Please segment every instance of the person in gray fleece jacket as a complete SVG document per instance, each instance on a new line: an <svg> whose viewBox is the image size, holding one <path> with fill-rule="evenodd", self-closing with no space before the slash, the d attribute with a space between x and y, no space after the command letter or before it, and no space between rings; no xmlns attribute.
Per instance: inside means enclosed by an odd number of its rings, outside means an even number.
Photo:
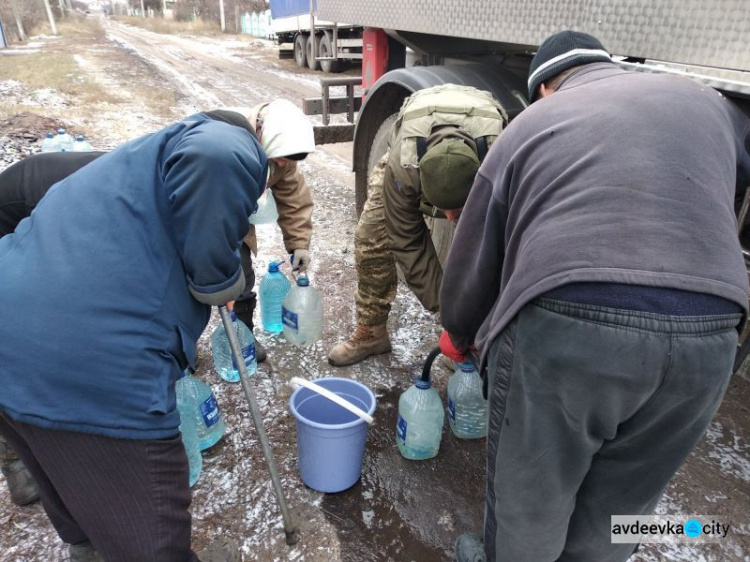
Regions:
<svg viewBox="0 0 750 562"><path fill-rule="evenodd" d="M750 185L750 119L736 104L709 87L685 77L631 72L618 67L596 37L566 30L546 39L530 64L529 88L532 104L508 126L481 166L460 219L443 278L440 302L444 335L441 348L458 359L473 344L478 350L489 403L485 536L463 535L456 542L457 559L523 562L626 561L637 545L611 543L611 515L650 516L667 484L703 434L719 406L730 378L740 329L748 309L748 278L738 239L734 205L736 192Z"/></svg>

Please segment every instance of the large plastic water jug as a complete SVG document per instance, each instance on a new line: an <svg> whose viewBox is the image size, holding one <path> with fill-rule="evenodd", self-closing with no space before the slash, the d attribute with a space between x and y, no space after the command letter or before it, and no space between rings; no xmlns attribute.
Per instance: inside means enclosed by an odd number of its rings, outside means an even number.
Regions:
<svg viewBox="0 0 750 562"><path fill-rule="evenodd" d="M226 427L219 408L218 402L209 385L200 379L186 372L184 377L177 382L178 386L185 386L182 390L183 395L188 395L195 401L197 406L194 411L198 434L198 445L201 452L213 446L223 437Z"/></svg>
<svg viewBox="0 0 750 562"><path fill-rule="evenodd" d="M292 287L283 302L282 311L283 332L286 340L298 347L304 347L312 345L322 338L323 315L322 299L319 294L309 283L308 277L302 273L297 279L296 285Z"/></svg>
<svg viewBox="0 0 750 562"><path fill-rule="evenodd" d="M442 402L436 389L432 387L429 374L432 363L439 352L439 347L428 355L423 371L422 376L416 379L413 385L402 394L399 400L396 438L398 449L404 458L412 460L423 460L435 457L438 453L441 440L445 414Z"/></svg>
<svg viewBox="0 0 750 562"><path fill-rule="evenodd" d="M180 383L184 378L184 374L176 386L177 406L180 416L180 424L179 428L182 440L189 463L189 484L192 488L199 479L202 469L202 457L198 443L198 431L197 418L195 414L198 406L194 393L190 392L192 386Z"/></svg>
<svg viewBox="0 0 750 562"><path fill-rule="evenodd" d="M282 304L290 289L291 285L288 279L279 269L283 261L278 262L271 262L268 267L268 271L261 281L259 288L259 294L261 318L261 324L265 332L274 333L279 333L283 331L282 314Z"/></svg>
<svg viewBox="0 0 750 562"><path fill-rule="evenodd" d="M454 373L449 379L447 393L448 403L447 408L450 427L455 436L464 439L474 439L485 437L487 433L487 402L484 398L482 390L482 381L472 362L468 361L459 364Z"/></svg>
<svg viewBox="0 0 750 562"><path fill-rule="evenodd" d="M276 203L271 189L267 187L257 201L258 208L254 213L250 215L248 220L252 224L257 225L274 223L278 220L279 216Z"/></svg>
<svg viewBox="0 0 750 562"><path fill-rule="evenodd" d="M218 375L225 381L235 383L240 381L240 374L229 344L223 323L220 323L211 335L210 343L214 367ZM248 376L254 374L257 369L257 363L254 337L251 331L237 316L233 309L229 314L238 339Z"/></svg>
<svg viewBox="0 0 750 562"><path fill-rule="evenodd" d="M69 152L73 150L74 141L72 137L68 134L64 128L60 128L56 137L59 147L60 151L65 152Z"/></svg>
<svg viewBox="0 0 750 562"><path fill-rule="evenodd" d="M73 145L72 151L77 152L91 152L92 149L89 143L85 139L82 135L78 135Z"/></svg>
<svg viewBox="0 0 750 562"><path fill-rule="evenodd" d="M60 147L56 137L52 132L47 132L45 137L42 141L41 146L41 152L60 152Z"/></svg>

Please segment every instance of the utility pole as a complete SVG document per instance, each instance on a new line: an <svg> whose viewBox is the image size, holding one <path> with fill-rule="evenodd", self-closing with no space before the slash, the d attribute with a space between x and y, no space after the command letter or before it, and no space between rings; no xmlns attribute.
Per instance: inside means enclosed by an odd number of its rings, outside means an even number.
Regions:
<svg viewBox="0 0 750 562"><path fill-rule="evenodd" d="M10 0L11 9L12 9L16 24L18 32L19 38L21 41L25 41L26 37L25 31L23 27L22 21L16 4L16 0Z"/></svg>
<svg viewBox="0 0 750 562"><path fill-rule="evenodd" d="M65 17L65 11L64 0L59 0L59 5L60 13L61 17Z"/></svg>
<svg viewBox="0 0 750 562"><path fill-rule="evenodd" d="M220 21L221 29L222 33L225 32L225 19L224 6L224 2L223 0L219 0L220 16Z"/></svg>
<svg viewBox="0 0 750 562"><path fill-rule="evenodd" d="M145 20L146 16L146 13L144 4L144 0L140 0L140 1L142 16Z"/></svg>
<svg viewBox="0 0 750 562"><path fill-rule="evenodd" d="M49 0L43 0L49 21L51 29L52 35L57 35L57 30L53 14L50 7Z"/></svg>

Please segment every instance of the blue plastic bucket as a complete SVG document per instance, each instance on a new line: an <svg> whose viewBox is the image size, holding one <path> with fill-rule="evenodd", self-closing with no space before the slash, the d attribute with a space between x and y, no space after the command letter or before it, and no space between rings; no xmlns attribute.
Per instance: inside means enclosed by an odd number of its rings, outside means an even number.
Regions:
<svg viewBox="0 0 750 562"><path fill-rule="evenodd" d="M360 477L367 435L368 424L358 416L310 389L299 387L293 393L290 399L290 408L297 421L298 462L301 479L308 486L317 491L328 493L340 492L353 486ZM372 415L376 406L375 396L366 386L354 380L333 377L314 380L313 382L338 395Z"/></svg>

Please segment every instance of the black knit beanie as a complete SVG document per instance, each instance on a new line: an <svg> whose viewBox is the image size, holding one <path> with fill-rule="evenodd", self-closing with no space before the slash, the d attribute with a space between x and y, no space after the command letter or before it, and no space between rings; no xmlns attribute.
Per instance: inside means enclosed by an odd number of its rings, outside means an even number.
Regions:
<svg viewBox="0 0 750 562"><path fill-rule="evenodd" d="M566 30L557 33L549 37L541 44L532 61L529 71L528 85L530 102L533 103L538 97L540 85L551 78L572 67L584 64L598 62L612 62L611 57L599 40L588 34L581 32Z"/></svg>

